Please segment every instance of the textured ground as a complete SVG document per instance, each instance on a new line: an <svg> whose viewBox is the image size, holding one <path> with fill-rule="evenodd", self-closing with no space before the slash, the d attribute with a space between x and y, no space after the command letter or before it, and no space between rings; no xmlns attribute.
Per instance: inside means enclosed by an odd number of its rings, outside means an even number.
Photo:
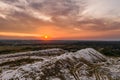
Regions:
<svg viewBox="0 0 120 80"><path fill-rule="evenodd" d="M118 57L110 58L112 57L107 57L103 55L97 51L91 48L86 48L88 49L83 49L73 53L74 52L67 52L66 50L58 49L52 49L36 51L25 52L23 53L19 53L7 55L1 55L0 58L0 80L120 80L120 58Z"/></svg>

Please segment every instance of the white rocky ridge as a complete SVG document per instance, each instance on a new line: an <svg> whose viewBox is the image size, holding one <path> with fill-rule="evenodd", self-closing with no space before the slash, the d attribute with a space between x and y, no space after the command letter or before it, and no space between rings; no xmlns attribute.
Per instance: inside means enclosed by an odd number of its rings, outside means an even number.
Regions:
<svg viewBox="0 0 120 80"><path fill-rule="evenodd" d="M37 59L35 58L39 59L40 58L41 60L41 56L57 56L65 53L68 51L58 48L52 48L54 49L50 49L35 51L22 52L10 54L2 55L0 55L0 64L10 61L8 62L13 61L14 61L27 58Z"/></svg>
<svg viewBox="0 0 120 80"><path fill-rule="evenodd" d="M67 51L59 48L54 48L52 49L48 49L44 50L34 51L22 52L10 54L2 55L0 55L0 59L5 58L15 57L26 56L40 56L49 55L47 56L52 55L52 56L55 55L60 55L65 53Z"/></svg>
<svg viewBox="0 0 120 80"><path fill-rule="evenodd" d="M68 53L62 54L59 56L54 57L50 59L46 60L42 62L37 62L32 64L28 64L20 67L17 69L13 70L9 70L4 72L0 75L0 79L3 80L120 80L120 63L119 59L110 59L106 57L97 51L91 48L86 48L88 49L83 49L73 53L72 52Z"/></svg>

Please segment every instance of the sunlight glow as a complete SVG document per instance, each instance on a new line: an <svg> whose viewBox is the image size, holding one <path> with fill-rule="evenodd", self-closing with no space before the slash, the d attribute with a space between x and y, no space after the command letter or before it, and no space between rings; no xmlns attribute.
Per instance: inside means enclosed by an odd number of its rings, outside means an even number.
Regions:
<svg viewBox="0 0 120 80"><path fill-rule="evenodd" d="M43 37L46 39L48 39L48 36L46 35Z"/></svg>
<svg viewBox="0 0 120 80"><path fill-rule="evenodd" d="M50 40L50 37L47 35L43 35L41 38L41 40Z"/></svg>
<svg viewBox="0 0 120 80"><path fill-rule="evenodd" d="M33 34L21 33L8 32L0 32L0 35L3 36L12 36L25 37L33 37L31 36L36 37L40 37L42 35Z"/></svg>

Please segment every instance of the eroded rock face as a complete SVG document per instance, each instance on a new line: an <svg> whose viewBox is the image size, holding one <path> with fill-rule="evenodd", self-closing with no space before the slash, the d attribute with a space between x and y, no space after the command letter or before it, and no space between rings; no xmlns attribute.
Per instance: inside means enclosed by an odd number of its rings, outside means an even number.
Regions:
<svg viewBox="0 0 120 80"><path fill-rule="evenodd" d="M24 56L47 56L60 55L66 53L68 51L58 48L52 48L54 49L49 49L36 51L20 52L18 53L3 55L0 55L0 59L7 58L19 57Z"/></svg>
<svg viewBox="0 0 120 80"><path fill-rule="evenodd" d="M41 62L33 63L35 64L30 64L23 66L22 66L15 70L10 70L5 72L1 74L0 78L3 80L12 80L10 79L17 80L115 80L119 79L119 76L116 74L120 72L118 68L118 70L116 73L115 71L108 69L111 68L110 64L108 66L107 61L108 63L107 59L106 57L95 50L91 48L86 48L88 49L83 49L78 51L74 53L66 53L56 57L53 57L52 59ZM110 63L111 63L111 61L108 62Z"/></svg>
<svg viewBox="0 0 120 80"><path fill-rule="evenodd" d="M103 62L107 60L107 58L103 55L94 49L90 48L86 48L88 49L83 49L76 52L75 52L74 56L77 58L78 56L78 58L82 58L91 63Z"/></svg>
<svg viewBox="0 0 120 80"><path fill-rule="evenodd" d="M17 53L4 55L0 55L0 65L4 63L10 61L8 62L13 61L14 61L22 59L30 58L35 59L37 58L38 60L40 57L40 60L42 56L58 56L67 52L68 51L58 48L52 48L54 49L50 49L35 51L21 52Z"/></svg>

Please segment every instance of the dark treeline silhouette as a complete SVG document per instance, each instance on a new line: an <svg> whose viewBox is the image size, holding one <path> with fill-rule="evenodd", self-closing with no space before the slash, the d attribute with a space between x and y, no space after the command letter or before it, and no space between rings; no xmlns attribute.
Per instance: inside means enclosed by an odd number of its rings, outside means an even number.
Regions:
<svg viewBox="0 0 120 80"><path fill-rule="evenodd" d="M74 52L81 49L86 48L93 48L99 51L103 54L109 56L120 56L120 41L86 41L70 40L51 40L47 41L37 40L0 40L0 54L6 54L18 52L30 51L39 50L51 48L60 48L70 51Z"/></svg>

